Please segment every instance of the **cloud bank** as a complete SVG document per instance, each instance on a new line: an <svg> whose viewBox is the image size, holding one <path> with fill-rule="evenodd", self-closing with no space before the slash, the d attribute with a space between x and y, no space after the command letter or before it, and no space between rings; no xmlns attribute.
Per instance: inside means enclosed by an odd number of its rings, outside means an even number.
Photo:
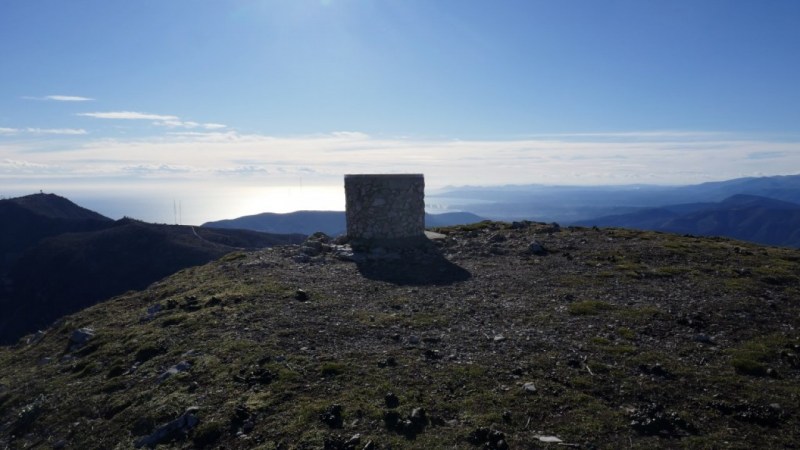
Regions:
<svg viewBox="0 0 800 450"><path fill-rule="evenodd" d="M175 132L152 138L124 139L88 139L69 147L50 151L41 143L5 150L0 145L0 157L59 167L61 173L84 179L101 178L106 182L116 178L128 180L132 177L151 181L161 178L197 183L277 184L303 177L309 183L336 184L344 173L424 173L430 185L556 184L561 185L618 184L686 184L748 176L796 173L800 171L800 141L762 139L715 133L683 133L661 132L545 136L511 140L449 140L375 137L356 132L338 132L314 136L278 137L221 130ZM201 124L192 127L172 116L127 112L84 113L91 117L170 121L179 120L184 128L208 129ZM37 134L85 134L85 130L55 129L19 129L0 128L0 134L28 133ZM19 177L31 176L28 170Z"/></svg>
<svg viewBox="0 0 800 450"><path fill-rule="evenodd" d="M715 133L688 135L677 133L637 133L596 136L580 135L541 136L506 140L467 140L377 137L351 131L289 137L239 133L231 130L205 130L200 129L170 132L148 138L62 138L32 134L13 138L20 130L0 127L0 196L24 195L42 190L68 196L113 217L128 215L151 221L171 221L173 199L182 199L188 224L271 211L284 212L302 209L342 209L344 205L342 186L344 173L424 173L429 190L447 186L529 184L564 185L688 184L750 176L795 174L800 172L800 139L771 139Z"/></svg>

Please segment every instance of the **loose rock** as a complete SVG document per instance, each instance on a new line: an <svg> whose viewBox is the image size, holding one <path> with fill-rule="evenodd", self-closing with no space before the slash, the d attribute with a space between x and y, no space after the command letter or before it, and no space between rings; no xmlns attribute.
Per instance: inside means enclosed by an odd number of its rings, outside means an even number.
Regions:
<svg viewBox="0 0 800 450"><path fill-rule="evenodd" d="M327 425L332 428L342 428L343 423L342 414L342 406L338 404L333 404L327 408L324 412L320 414L320 420Z"/></svg>
<svg viewBox="0 0 800 450"><path fill-rule="evenodd" d="M186 437L191 429L198 425L199 421L196 415L199 410L199 407L190 407L178 418L158 428L151 434L145 437L138 439L134 444L135 448L140 448L144 446L155 448L158 444L174 440L182 439Z"/></svg>

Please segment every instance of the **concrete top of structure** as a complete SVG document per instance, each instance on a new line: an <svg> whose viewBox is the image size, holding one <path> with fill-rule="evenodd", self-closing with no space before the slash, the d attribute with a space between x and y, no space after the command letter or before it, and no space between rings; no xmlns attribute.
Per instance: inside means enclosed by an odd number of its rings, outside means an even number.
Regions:
<svg viewBox="0 0 800 450"><path fill-rule="evenodd" d="M344 178L422 178L425 176L422 174L346 174Z"/></svg>

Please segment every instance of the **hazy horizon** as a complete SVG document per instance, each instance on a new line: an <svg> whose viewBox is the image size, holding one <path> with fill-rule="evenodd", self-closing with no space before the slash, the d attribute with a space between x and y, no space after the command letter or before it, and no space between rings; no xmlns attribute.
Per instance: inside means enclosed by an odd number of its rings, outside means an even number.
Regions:
<svg viewBox="0 0 800 450"><path fill-rule="evenodd" d="M235 218L263 213L287 213L306 210L329 211L345 211L345 206L343 178L340 185L304 185L300 179L296 185L253 188L233 188L217 190L160 190L156 188L97 192L92 189L66 189L62 191L41 191L11 190L0 193L0 198L13 198L37 193L54 194L64 197L79 205L116 220L125 217L156 223L198 225L208 222ZM549 184L533 183L529 184L468 185L426 186L426 212L436 214L451 212L475 212L458 207L458 205L486 203L482 199L448 198L446 194L449 190L468 189L494 189L571 187L604 188L616 187L627 188L650 186L673 187L691 185L670 183L654 184L626 184L606 185L576 184ZM729 181L731 179L718 179L707 182ZM535 219L536 214L532 214L528 219Z"/></svg>

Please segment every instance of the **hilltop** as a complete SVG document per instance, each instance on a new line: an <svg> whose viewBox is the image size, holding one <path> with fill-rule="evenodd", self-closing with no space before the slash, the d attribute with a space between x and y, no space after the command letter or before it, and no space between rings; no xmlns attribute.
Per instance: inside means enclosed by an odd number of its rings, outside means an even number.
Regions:
<svg viewBox="0 0 800 450"><path fill-rule="evenodd" d="M109 221L112 220L98 213L82 207L63 197L53 194L39 193L0 201L17 205L33 214L52 219L81 220L90 220Z"/></svg>
<svg viewBox="0 0 800 450"><path fill-rule="evenodd" d="M0 200L0 275L8 268L20 252L43 238L69 232L93 231L104 228L113 222L111 219L77 205L65 198L52 194L35 194L16 198Z"/></svg>
<svg viewBox="0 0 800 450"><path fill-rule="evenodd" d="M62 319L51 328L0 351L0 445L12 448L133 448L159 445L168 448L363 449L436 448L496 449L547 448L559 439L573 448L780 448L800 445L800 282L800 251L766 247L736 241L616 229L563 228L553 224L486 222L469 226L436 229L444 236L423 250L355 254L317 234L303 244L231 254L204 266L185 269L139 292L130 292Z"/></svg>

